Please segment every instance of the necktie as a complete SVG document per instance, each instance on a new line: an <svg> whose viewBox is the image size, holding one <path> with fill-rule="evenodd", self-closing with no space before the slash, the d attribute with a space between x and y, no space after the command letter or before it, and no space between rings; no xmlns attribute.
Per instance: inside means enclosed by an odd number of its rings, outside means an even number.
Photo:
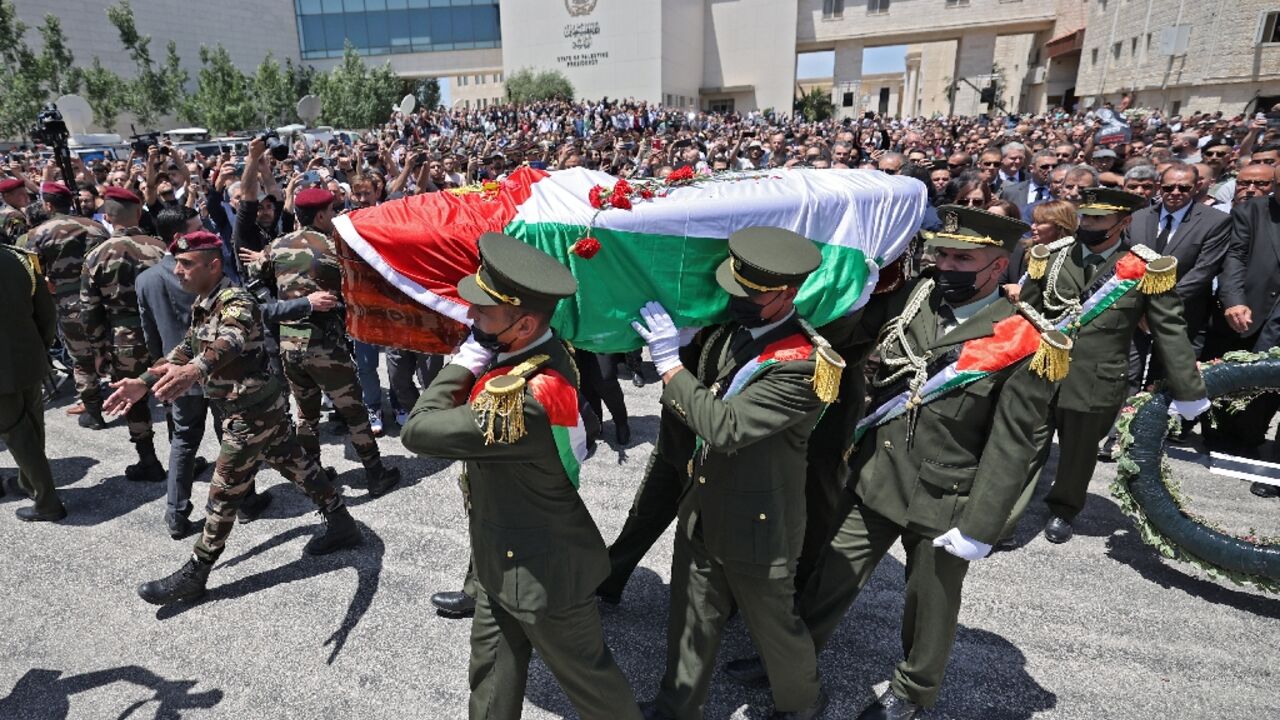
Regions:
<svg viewBox="0 0 1280 720"><path fill-rule="evenodd" d="M1159 253L1163 253L1167 245L1171 232L1173 220L1172 214L1165 216L1165 221L1163 227L1157 237L1154 250Z"/></svg>
<svg viewBox="0 0 1280 720"><path fill-rule="evenodd" d="M1035 202L1039 203L1043 202L1047 199L1046 194L1046 190L1044 186L1038 186L1036 189L1036 193Z"/></svg>
<svg viewBox="0 0 1280 720"><path fill-rule="evenodd" d="M1105 260L1101 255L1091 253L1085 256L1084 261L1085 279L1087 283L1091 281L1096 273L1098 268Z"/></svg>

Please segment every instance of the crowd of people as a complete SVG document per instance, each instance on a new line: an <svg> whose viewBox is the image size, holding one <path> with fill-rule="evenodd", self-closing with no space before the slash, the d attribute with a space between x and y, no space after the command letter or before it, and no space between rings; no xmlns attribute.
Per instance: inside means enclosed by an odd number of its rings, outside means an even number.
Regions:
<svg viewBox="0 0 1280 720"><path fill-rule="evenodd" d="M254 490L254 473L265 460L316 503L324 523L305 551L318 555L357 546L361 537L332 471L320 464L320 424L325 404L346 427L372 498L393 490L400 471L382 462L377 441L386 423L379 364L386 356L390 408L407 449L464 462L473 556L463 587L431 598L445 616L474 618L471 716L519 717L529 652L536 647L583 717L701 717L722 627L732 611L742 612L760 656L729 663L730 677L772 687L778 717L819 718L827 703L814 659L889 547L900 539L908 554L903 658L887 691L860 718L909 718L936 700L953 641L966 569L992 552L1008 550L1056 434L1060 454L1044 534L1051 543L1069 542L1097 462L1111 459L1116 414L1130 393L1164 383L1183 422L1170 441L1187 443L1209 403L1196 363L1235 350L1265 350L1280 342L1280 203L1274 196L1280 152L1280 107L1254 116L1173 116L1126 107L1009 117L803 120L758 113L708 113L609 99L396 114L355 143L292 141L274 155L263 137L213 156L163 142L116 161L73 162L74 178L38 151L10 150L0 180L0 258L6 336L18 339L0 358L0 415L13 420L3 435L33 505L17 511L24 521L65 518L44 454L45 349L56 344L67 353L78 402L68 409L88 431L123 413L139 460L125 472L130 481L168 483L165 523L173 539L200 536L180 570L138 588L155 605L199 600L236 521L260 516L271 496ZM677 327L656 302L640 310L635 325L654 367L633 356L597 356L562 345L549 325L557 301L576 291L567 269L523 243L494 233L480 238L481 269L458 288L471 305L472 335L451 357L373 346L347 338L333 217L410 195L456 190L500 179L523 164L552 171L585 166L621 177L664 177L683 168L710 175L767 169L856 169L917 178L930 197L913 251L883 269L873 298L859 314L814 330L794 314L795 291L821 260L806 239L785 231L750 227L727 239L730 256L718 277L734 320L699 331ZM660 433L625 527L608 549L576 492L577 465L553 428L585 427L589 448L608 409L617 443L632 441L619 377L655 380L663 384ZM619 603L631 572L673 519L677 521L667 671L654 701L639 705L605 647L595 602ZM926 391L962 348L991 336L999 321L1021 317L1035 328L1048 356L1069 352L1070 370L1029 351L949 396ZM1265 395L1200 434L1211 447L1256 458L1279 404ZM221 442L203 522L192 521L191 483L211 466L196 454L210 414ZM149 396L164 404L170 440L168 467L156 456ZM1121 263L1140 268L1141 283L1115 281ZM582 401L566 415L555 393L570 391ZM1253 494L1274 498L1276 486L1258 482ZM555 564L525 556L555 552Z"/></svg>

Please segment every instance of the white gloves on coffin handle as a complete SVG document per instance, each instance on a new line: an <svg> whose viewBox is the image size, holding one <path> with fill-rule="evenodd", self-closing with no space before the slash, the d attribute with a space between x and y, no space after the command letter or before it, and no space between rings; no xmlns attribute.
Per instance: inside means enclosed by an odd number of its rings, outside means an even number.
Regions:
<svg viewBox="0 0 1280 720"><path fill-rule="evenodd" d="M1186 421L1192 421L1210 408L1211 404L1210 400L1206 398L1202 398L1197 400L1184 401L1174 400L1171 403L1168 411L1170 415L1179 415Z"/></svg>
<svg viewBox="0 0 1280 720"><path fill-rule="evenodd" d="M679 350L681 343L681 331L677 329L671 317L659 303L650 300L640 311L642 322L634 321L630 324L646 343L658 374L663 375L668 371L680 365Z"/></svg>
<svg viewBox="0 0 1280 720"><path fill-rule="evenodd" d="M967 561L972 562L984 558L990 553L992 546L969 538L962 534L958 528L952 528L932 541L933 546L941 547L951 554Z"/></svg>

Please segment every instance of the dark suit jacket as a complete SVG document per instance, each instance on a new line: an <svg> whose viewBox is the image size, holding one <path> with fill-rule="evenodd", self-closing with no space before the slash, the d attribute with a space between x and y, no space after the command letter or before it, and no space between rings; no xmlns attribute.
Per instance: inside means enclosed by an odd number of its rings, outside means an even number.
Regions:
<svg viewBox="0 0 1280 720"><path fill-rule="evenodd" d="M16 393L41 384L49 369L47 350L56 336L56 311L52 297L44 277L34 271L18 250L0 245L0 336L4 337L0 345L0 394Z"/></svg>
<svg viewBox="0 0 1280 720"><path fill-rule="evenodd" d="M1188 331L1193 337L1207 324L1212 296L1212 281L1220 272L1231 234L1230 216L1217 210L1194 202L1189 211L1164 250L1164 254L1176 257L1178 262L1178 282L1176 290L1183 303ZM1159 232L1161 205L1155 205L1135 212L1128 230L1128 244L1142 244L1154 249Z"/></svg>
<svg viewBox="0 0 1280 720"><path fill-rule="evenodd" d="M1000 199L1011 202L1018 206L1020 209L1027 205L1028 192L1031 181L1028 179L1015 183L1009 183L1004 185L999 194ZM1022 220L1026 221L1025 216Z"/></svg>
<svg viewBox="0 0 1280 720"><path fill-rule="evenodd" d="M1253 199L1235 207L1231 214L1232 233L1218 280L1218 296L1224 308L1241 305L1248 306L1252 313L1252 324L1244 334L1246 337L1257 333L1275 309L1280 292L1280 203L1274 196Z"/></svg>

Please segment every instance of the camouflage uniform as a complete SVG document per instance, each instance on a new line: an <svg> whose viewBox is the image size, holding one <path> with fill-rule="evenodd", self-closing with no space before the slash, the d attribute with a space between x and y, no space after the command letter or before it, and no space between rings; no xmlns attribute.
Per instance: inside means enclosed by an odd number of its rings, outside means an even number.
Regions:
<svg viewBox="0 0 1280 720"><path fill-rule="evenodd" d="M89 407L98 408L102 403L94 354L80 322L80 298L81 272L86 256L111 236L104 227L89 219L58 214L30 231L20 245L37 255L44 274L52 286L64 345L74 361L73 376L80 397Z"/></svg>
<svg viewBox="0 0 1280 720"><path fill-rule="evenodd" d="M284 373L298 404L298 437L303 446L317 459L320 455L318 428L321 415L321 391L329 395L337 412L349 428L352 444L365 468L381 468L380 456L361 397L355 367L347 343L342 308L323 313L315 313L303 320L281 322L279 342ZM267 247L259 272L264 282L275 287L280 301L304 297L313 292L327 291L341 297L341 271L332 239L317 230L306 228L278 238Z"/></svg>
<svg viewBox="0 0 1280 720"><path fill-rule="evenodd" d="M148 368L152 361L146 346L135 287L136 278L144 270L160 262L166 252L166 246L157 238L146 235L138 228L116 228L111 238L87 253L82 271L79 298L81 325L96 366L98 359L104 360L102 367L109 370L113 380L136 377ZM130 439L133 443L150 442L153 436L149 403L137 402L126 415Z"/></svg>
<svg viewBox="0 0 1280 720"><path fill-rule="evenodd" d="M19 237L28 232L29 228L28 218L24 212L0 201L0 244L16 245Z"/></svg>
<svg viewBox="0 0 1280 720"><path fill-rule="evenodd" d="M221 554L257 465L264 460L299 488L327 514L343 506L343 498L322 472L315 458L303 449L291 431L279 380L268 371L260 311L251 294L224 277L212 291L194 302L190 329L184 340L169 353L167 360L174 365L194 364L199 370L204 391L212 405L221 411L223 436L211 483L204 532L195 547L195 555L202 561L211 563ZM151 387L159 379L146 372L141 378Z"/></svg>

